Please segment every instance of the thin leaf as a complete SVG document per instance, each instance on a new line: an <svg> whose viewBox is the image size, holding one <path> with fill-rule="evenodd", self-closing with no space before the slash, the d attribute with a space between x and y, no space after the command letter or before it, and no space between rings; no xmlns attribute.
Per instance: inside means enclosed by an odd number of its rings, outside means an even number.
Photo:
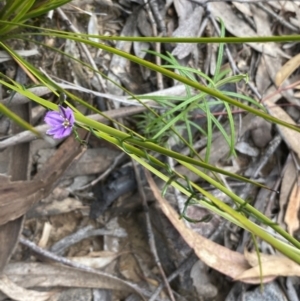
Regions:
<svg viewBox="0 0 300 301"><path fill-rule="evenodd" d="M204 105L206 114L207 122L207 143L205 157L205 162L209 163L209 158L211 153L212 135L212 115L210 111L209 105L208 105L207 101L204 101Z"/></svg>
<svg viewBox="0 0 300 301"><path fill-rule="evenodd" d="M216 78L217 76L220 72L221 67L224 53L224 43L219 43L219 47L218 56L217 60L215 73L214 76L213 81L216 82ZM221 30L220 36L223 37L225 36L225 26L222 20L220 18Z"/></svg>
<svg viewBox="0 0 300 301"><path fill-rule="evenodd" d="M26 129L34 133L35 135L40 136L40 133L33 128L35 127L33 127L28 123L21 118L10 110L5 107L1 102L0 105L0 112L5 115L9 118L16 122L17 124ZM1 81L0 79L0 83L4 83Z"/></svg>

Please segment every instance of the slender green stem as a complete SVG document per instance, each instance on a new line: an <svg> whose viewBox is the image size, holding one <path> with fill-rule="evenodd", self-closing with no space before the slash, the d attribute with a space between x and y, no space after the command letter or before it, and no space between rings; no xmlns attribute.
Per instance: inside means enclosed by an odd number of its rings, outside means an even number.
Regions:
<svg viewBox="0 0 300 301"><path fill-rule="evenodd" d="M129 41L148 42L171 43L246 43L257 42L261 43L272 42L287 42L300 41L300 35L290 35L274 36L240 37L202 37L198 38L188 37L136 37L112 36L94 35L90 35L82 33L78 33L68 32L51 29L45 29L35 26L14 22L4 20L0 20L0 24L4 24L27 28L30 29L39 30L39 33L22 33L22 35L47 35L64 34L69 36L73 36L75 35L79 37L90 38L97 38L101 40ZM4 37L8 38L13 38L19 36L16 34ZM42 29L45 33L41 32Z"/></svg>
<svg viewBox="0 0 300 301"><path fill-rule="evenodd" d="M222 202L216 198L211 194L197 185L192 183L193 186L201 193L215 204L217 208L218 208L225 212L227 216L223 214L218 213L227 219L230 215L230 219L233 223L242 225L241 227L266 241L276 249L294 261L300 264L300 259L299 250L298 250L275 238L269 234L263 229L249 220L242 214L236 211L226 204ZM168 181L168 178L163 174L158 171L153 167L139 158L133 154L130 156L143 165L149 170L161 178L166 182ZM170 184L175 187L185 194L190 196L190 193L188 192L175 182L174 181ZM209 206L208 208L207 203L201 202L201 204L213 211L216 212L215 208Z"/></svg>
<svg viewBox="0 0 300 301"><path fill-rule="evenodd" d="M300 41L300 35L276 36L252 37L220 37L198 38L185 38L179 37L181 38L165 37L136 37L104 36L106 37L100 36L95 36L93 35L89 37L97 37L103 40L129 41L146 42L172 43L249 43L254 42L252 43L258 42L262 43L271 42L285 42Z"/></svg>
<svg viewBox="0 0 300 301"><path fill-rule="evenodd" d="M208 170L226 175L237 179L246 182L265 188L265 186L255 182L243 177L226 171L204 162L186 156L160 146L152 142L134 137L128 134L122 132L113 128L90 119L84 116L75 113L75 117L77 121L107 134L117 138L121 141L125 141L141 147L147 149L157 152L164 155L169 156L177 160L181 160L194 165L204 168Z"/></svg>
<svg viewBox="0 0 300 301"><path fill-rule="evenodd" d="M157 72L159 72L168 77L176 80L199 90L224 101L232 105L236 106L240 108L263 118L267 120L284 126L294 130L300 133L300 128L296 126L281 120L263 112L259 110L244 104L227 96L223 94L217 90L207 87L169 70L135 56L128 53L103 44L96 43L73 35L59 34L54 34L58 37L62 38L66 38L91 45L92 46L102 49L128 59L133 62L137 63Z"/></svg>
<svg viewBox="0 0 300 301"><path fill-rule="evenodd" d="M252 214L258 219L262 221L264 224L269 226L298 248L300 249L300 242L294 238L285 231L277 224L276 224L255 208L250 205L231 191L227 189L222 185L213 179L203 172L191 165L183 161L179 161L180 165L181 164L193 172L206 181L210 183L215 187L230 197L239 204L245 209ZM219 207L220 202L218 199L218 205ZM203 191L203 189L201 189L201 194ZM199 188L199 187L195 185L195 187Z"/></svg>

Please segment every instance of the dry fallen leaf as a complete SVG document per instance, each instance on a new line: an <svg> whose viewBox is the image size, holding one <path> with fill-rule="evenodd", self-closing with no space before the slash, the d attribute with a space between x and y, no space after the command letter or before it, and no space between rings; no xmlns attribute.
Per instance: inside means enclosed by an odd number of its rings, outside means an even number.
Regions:
<svg viewBox="0 0 300 301"><path fill-rule="evenodd" d="M230 277L234 278L241 274L249 268L249 266L243 255L237 252L232 251L220 245L215 243L204 237L198 234L191 229L187 228L183 220L179 219L178 215L168 202L162 197L159 190L147 169L145 172L147 179L156 199L159 203L163 212L180 234L189 246L193 249L200 260L201 260L210 267ZM257 279L255 283L259 283L259 279Z"/></svg>
<svg viewBox="0 0 300 301"><path fill-rule="evenodd" d="M174 0L174 6L179 19L179 25L187 19L188 19L194 10L195 5L190 1L186 0Z"/></svg>
<svg viewBox="0 0 300 301"><path fill-rule="evenodd" d="M27 218L37 218L43 216L47 216L58 215L66 213L87 207L82 204L82 202L74 198L68 197L60 201L59 201L55 199L50 203L49 204L39 203L35 206L30 209L26 214Z"/></svg>
<svg viewBox="0 0 300 301"><path fill-rule="evenodd" d="M269 75L267 65L266 67L266 62L263 58L262 60L260 60L257 70L255 78L256 86L259 92L263 95L265 95L267 89L271 84L271 79Z"/></svg>
<svg viewBox="0 0 300 301"><path fill-rule="evenodd" d="M118 254L113 252L104 251L102 252L98 252L98 256L96 258L95 253L91 258L90 254L91 255L90 253L89 256L81 257L68 257L68 259L72 261L95 269L99 269L103 268L109 264L113 261L118 257Z"/></svg>
<svg viewBox="0 0 300 301"><path fill-rule="evenodd" d="M299 159L300 157L300 133L286 127L279 125L277 125L277 126L282 137L286 143L298 156ZM267 109L272 116L289 123L293 125L296 125L293 119L280 107L275 104L269 99L268 99L264 101L264 105L265 104Z"/></svg>
<svg viewBox="0 0 300 301"><path fill-rule="evenodd" d="M293 1L270 1L269 0L268 5L274 7L275 9L280 11L280 10L284 8L284 11L287 12L295 12L295 7Z"/></svg>
<svg viewBox="0 0 300 301"><path fill-rule="evenodd" d="M262 271L264 278L267 277L287 276L300 276L300 265L285 257L274 255L260 254L261 260L261 265ZM240 274L235 280L244 281L250 281L259 277L260 273L260 269L258 261L258 257L256 253L245 252L245 257L248 261L253 267L253 268L247 270Z"/></svg>
<svg viewBox="0 0 300 301"><path fill-rule="evenodd" d="M41 199L44 195L44 191L43 189L45 185L42 180L22 181L17 181L13 182L7 181L3 181L4 177L0 177L0 193L1 191L0 199L0 225L7 223L9 221L14 220L26 213L27 210L35 203Z"/></svg>
<svg viewBox="0 0 300 301"><path fill-rule="evenodd" d="M259 35L245 22L241 22L241 19L233 11L230 5L221 1L216 2L210 2L211 11L214 17L222 19L224 23L227 30L232 34L237 37L242 37L246 36L251 37L256 37ZM267 44L261 43L246 43L257 51L276 57L277 57L279 53L277 47L271 47Z"/></svg>
<svg viewBox="0 0 300 301"><path fill-rule="evenodd" d="M97 15L91 12L90 17L88 24L88 34L91 35L97 35L99 34L98 27L98 22ZM95 42L98 43L99 43L99 39L97 38L95 38L89 37L90 40Z"/></svg>
<svg viewBox="0 0 300 301"><path fill-rule="evenodd" d="M232 2L232 5L236 7L240 12L247 16L252 17L253 15L253 14L250 7L249 3Z"/></svg>
<svg viewBox="0 0 300 301"><path fill-rule="evenodd" d="M269 76L274 84L274 89L275 87L275 83L276 77L278 70L280 70L282 66L282 60L278 58L276 58L266 55L263 54L263 60L265 61L268 73ZM294 92L293 89L281 89L279 92L276 87L276 94L283 97L289 102L293 104L299 105L299 100L294 96ZM291 82L288 78L281 87L281 88L285 88L289 86ZM267 92L266 95L268 95Z"/></svg>
<svg viewBox="0 0 300 301"><path fill-rule="evenodd" d="M189 228L187 228L184 222L180 220L178 215L168 202L162 197L159 190L149 172L145 170L146 177L156 199L159 203L163 212L180 234L189 246L193 249L200 260L210 267L232 278L236 279L248 271L250 266L248 257L247 259L241 254L228 249L200 235ZM261 283L261 278L259 273L254 276L238 279L247 283L256 284ZM265 283L274 279L274 275L270 275L263 271L263 277L262 282ZM257 255L256 256L256 262L258 262Z"/></svg>
<svg viewBox="0 0 300 301"><path fill-rule="evenodd" d="M300 66L300 54L298 54L286 62L276 74L275 83L278 88L296 69Z"/></svg>
<svg viewBox="0 0 300 301"><path fill-rule="evenodd" d="M284 221L287 225L289 234L293 235L295 231L299 228L299 220L298 216L300 205L300 191L299 182L300 178L297 179L299 180L295 182L290 196L285 215Z"/></svg>
<svg viewBox="0 0 300 301"><path fill-rule="evenodd" d="M49 299L53 294L53 292L40 292L32 290L28 290L21 287L12 282L7 276L3 275L0 278L0 291L2 291L5 295L14 300L19 301L45 301Z"/></svg>
<svg viewBox="0 0 300 301"><path fill-rule="evenodd" d="M9 163L7 172L10 177L9 180L7 179L0 178L0 185L2 189L0 187L0 216L7 218L6 222L0 221L0 273L2 272L5 265L10 259L17 244L19 236L22 230L24 216L20 215L16 215L17 207L12 199L10 204L6 197L15 196L14 192L15 192L9 184L9 181L24 181L29 180L29 174L28 165L30 161L30 146L27 142L22 144L13 146L9 149L9 154L8 158ZM11 107L13 112L25 121L30 122L31 120L31 105L29 103ZM21 194L23 193L33 188L33 187L26 188L24 190L19 191L20 195L25 198L19 198L20 202L20 207L23 208L24 204L33 200L27 197L31 194ZM11 134L15 135L19 133L23 130L22 127L15 123L11 123ZM37 194L39 194L40 190L38 191L32 191L32 198L35 199ZM22 68L19 68L17 74L21 74L25 75ZM2 201L7 204L2 208ZM11 217L15 215L15 219ZM24 83L22 80L20 84ZM20 77L24 79L24 76Z"/></svg>
<svg viewBox="0 0 300 301"><path fill-rule="evenodd" d="M89 272L65 266L61 266L39 263L29 263L17 262L15 263L10 263L5 267L4 274L14 282L23 287L68 287L98 288L101 289L109 289L133 293L137 294L145 300L142 296L143 289L128 281L125 281L112 275L100 271L94 272ZM34 298L29 301L35 300Z"/></svg>
<svg viewBox="0 0 300 301"><path fill-rule="evenodd" d="M182 21L177 29L173 32L172 36L175 37L192 37L197 36L201 24L202 18L204 11L203 7L199 6L197 6L188 17L187 19L183 20ZM189 55L195 48L195 44L189 43L178 43L172 52L172 55L177 56L178 59L183 59Z"/></svg>
<svg viewBox="0 0 300 301"><path fill-rule="evenodd" d="M269 80L272 80L275 84L277 73L282 67L282 61L281 57L275 57L268 55L264 53L260 61L260 65L264 65L260 71L263 71L261 75L264 78L256 78L258 81L261 80L260 82L256 82L262 93L264 94L266 88L270 86ZM264 11L253 4L251 5L253 12L253 19L255 23L258 36L273 36L273 30L269 21L269 15ZM293 95L291 88L287 90L282 90L281 95L288 101L292 103L296 103L297 101ZM268 47L271 48L283 57L288 57L286 53L284 53L276 43L267 43ZM285 81L285 86L290 85L289 80Z"/></svg>
<svg viewBox="0 0 300 301"><path fill-rule="evenodd" d="M46 197L52 190L58 180L72 162L80 157L84 151L80 144L73 137L69 137L59 148L52 157L48 160L43 169L38 172L32 181L20 181L27 179L27 164L25 158L26 153L24 149L25 144L13 147L15 156L13 157L10 174L12 177L13 182L4 177L0 177L0 266L1 272L8 261L13 252L23 225L23 216L29 209L33 205L41 199ZM79 136L84 139L86 132L80 129L78 132Z"/></svg>
<svg viewBox="0 0 300 301"><path fill-rule="evenodd" d="M69 137L59 148L51 158L47 162L44 166L35 176L33 180L29 181L16 181L10 182L8 178L0 177L0 225L4 224L11 220L13 220L25 214L29 208L41 199L44 198L52 191L53 187L61 176L73 161L77 161L80 156L85 152L85 148L82 148L80 144L73 137ZM86 132L80 129L79 134L84 139Z"/></svg>
<svg viewBox="0 0 300 301"><path fill-rule="evenodd" d="M19 236L21 232L23 224L23 217L19 217L18 219L14 220L0 226L0 255L1 253L0 260L0 273L1 273L6 264L9 260L17 244Z"/></svg>
<svg viewBox="0 0 300 301"><path fill-rule="evenodd" d="M288 199L293 186L297 178L296 167L290 155L289 157L283 172L284 172L281 184L280 195L279 203L280 209L277 219L277 221L280 225L282 227L286 230L286 226L284 222L285 207L288 202Z"/></svg>

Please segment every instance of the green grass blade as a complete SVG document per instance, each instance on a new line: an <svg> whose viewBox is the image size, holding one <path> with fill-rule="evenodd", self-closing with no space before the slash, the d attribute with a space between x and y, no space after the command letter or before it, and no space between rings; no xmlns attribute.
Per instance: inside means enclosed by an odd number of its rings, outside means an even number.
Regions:
<svg viewBox="0 0 300 301"><path fill-rule="evenodd" d="M33 128L29 123L25 121L17 115L7 108L7 107L0 103L0 112L5 115L9 118L15 122L20 126L30 131L35 134L35 135L40 136L40 133ZM2 82L1 79L0 82Z"/></svg>
<svg viewBox="0 0 300 301"><path fill-rule="evenodd" d="M224 43L219 43L219 48L217 60L215 73L214 74L213 81L216 82L216 78L220 72L221 67L224 54ZM223 22L220 18L221 27L221 31L220 36L223 37L225 36L225 27Z"/></svg>
<svg viewBox="0 0 300 301"><path fill-rule="evenodd" d="M209 158L211 153L212 135L213 134L212 131L213 126L212 125L212 115L210 111L209 105L208 105L207 101L204 101L204 106L206 114L207 122L207 143L205 157L205 162L207 163L209 162Z"/></svg>

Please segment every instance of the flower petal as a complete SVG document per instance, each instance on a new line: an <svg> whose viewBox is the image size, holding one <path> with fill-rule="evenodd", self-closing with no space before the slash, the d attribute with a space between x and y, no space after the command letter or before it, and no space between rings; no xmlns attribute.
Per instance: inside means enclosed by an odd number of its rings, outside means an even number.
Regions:
<svg viewBox="0 0 300 301"><path fill-rule="evenodd" d="M60 113L55 111L51 111L53 112L47 112L47 113L44 118L44 120L47 124L51 126L55 126L62 125L62 124L64 121L64 120Z"/></svg>
<svg viewBox="0 0 300 301"><path fill-rule="evenodd" d="M72 128L70 127L66 127L68 128L60 127L62 128L57 129L54 135L53 136L54 139L59 139L64 138L70 135L72 131Z"/></svg>
<svg viewBox="0 0 300 301"><path fill-rule="evenodd" d="M60 139L68 136L71 134L73 125L74 125L75 120L73 111L69 108L64 108L63 106L59 106L59 112L56 111L48 112L44 118L44 121L51 127L45 132L49 135L52 135L54 139Z"/></svg>
<svg viewBox="0 0 300 301"><path fill-rule="evenodd" d="M60 132L62 128L65 128L62 126L58 126L56 127L52 127L46 131L46 134L50 135L54 135L58 132Z"/></svg>
<svg viewBox="0 0 300 301"><path fill-rule="evenodd" d="M69 121L72 127L74 125L75 121L74 113L70 108L71 113L70 116Z"/></svg>
<svg viewBox="0 0 300 301"><path fill-rule="evenodd" d="M69 107L65 108L63 106L59 106L59 109L63 117L67 119L70 123L70 124L72 127L75 121L74 114L73 112Z"/></svg>

